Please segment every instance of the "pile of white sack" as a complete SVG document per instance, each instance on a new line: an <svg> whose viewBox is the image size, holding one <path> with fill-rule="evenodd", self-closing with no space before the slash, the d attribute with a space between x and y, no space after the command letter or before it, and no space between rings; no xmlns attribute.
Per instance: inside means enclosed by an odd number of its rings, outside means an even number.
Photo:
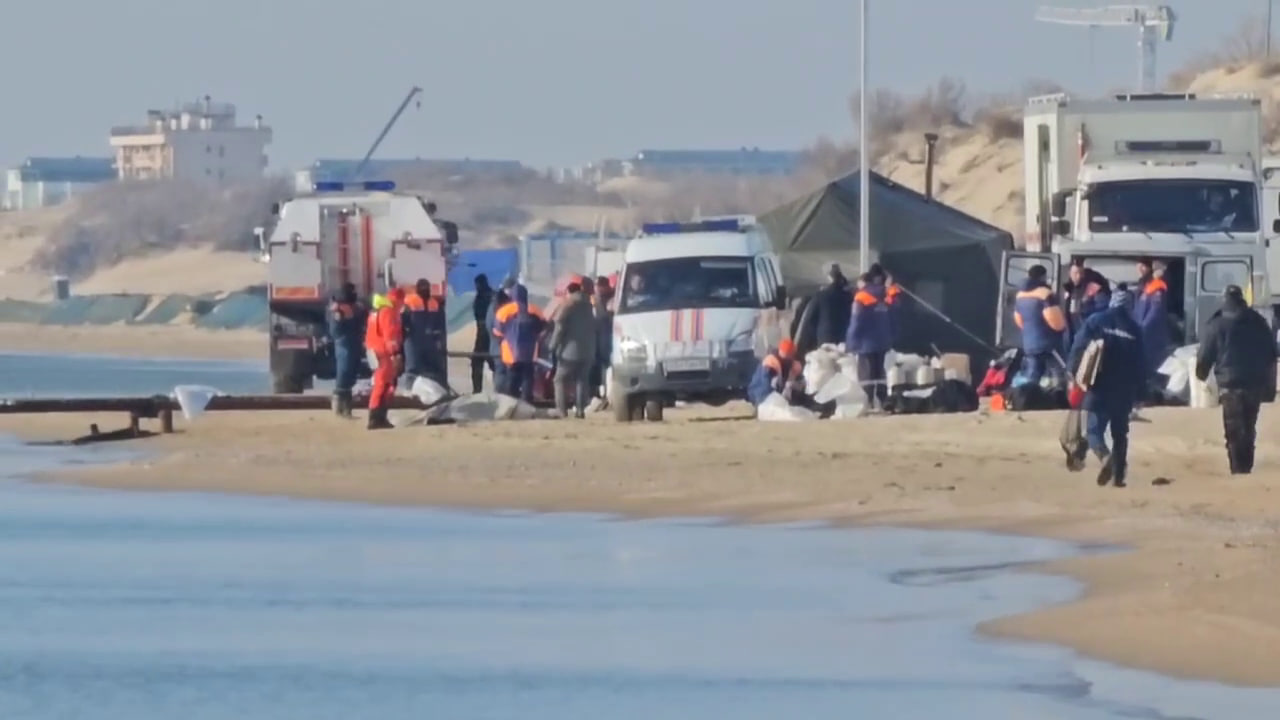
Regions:
<svg viewBox="0 0 1280 720"><path fill-rule="evenodd" d="M1207 408L1216 407L1219 403L1216 382L1212 372L1204 383L1195 378L1196 357L1198 352L1198 344L1179 347L1158 368L1159 373L1169 378L1162 392L1167 399L1196 408Z"/></svg>
<svg viewBox="0 0 1280 720"><path fill-rule="evenodd" d="M863 413L866 397L858 379L856 356L844 351L844 346L826 344L807 354L803 374L806 392L818 403L836 402L832 419L844 419L857 417ZM940 367L921 356L891 352L885 357L885 377L890 388L906 382L923 385L932 383L939 379ZM764 421L798 421L818 419L818 415L811 410L793 406L777 393L773 393L757 409L757 419Z"/></svg>

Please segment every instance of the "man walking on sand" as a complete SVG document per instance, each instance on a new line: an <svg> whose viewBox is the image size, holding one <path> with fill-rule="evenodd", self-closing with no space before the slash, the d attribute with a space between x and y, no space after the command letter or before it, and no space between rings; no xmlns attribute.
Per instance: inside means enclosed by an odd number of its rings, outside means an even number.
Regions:
<svg viewBox="0 0 1280 720"><path fill-rule="evenodd" d="M1248 305L1239 286L1231 285L1225 289L1223 307L1212 316L1200 345L1196 365L1196 377L1204 382L1212 369L1218 386L1230 474L1250 474L1254 464L1256 425L1261 402L1274 400L1276 392L1277 353L1275 343L1266 320Z"/></svg>
<svg viewBox="0 0 1280 720"><path fill-rule="evenodd" d="M1089 446L1102 465L1096 480L1099 486L1112 485L1123 488L1126 484L1128 439L1130 416L1137 400L1144 387L1146 364L1141 329L1131 314L1131 296L1125 284L1119 284L1111 295L1108 309L1090 316L1084 323L1073 341L1068 365L1074 377L1086 383L1082 407L1087 412L1086 433ZM1100 355L1095 358L1092 371L1081 372L1080 365L1092 343L1100 342ZM1112 442L1108 450L1105 436L1109 428Z"/></svg>

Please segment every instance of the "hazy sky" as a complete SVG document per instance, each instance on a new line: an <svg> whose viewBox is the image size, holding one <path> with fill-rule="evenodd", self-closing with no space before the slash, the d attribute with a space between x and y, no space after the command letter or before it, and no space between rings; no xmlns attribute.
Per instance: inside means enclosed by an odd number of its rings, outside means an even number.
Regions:
<svg viewBox="0 0 1280 720"><path fill-rule="evenodd" d="M421 110L410 108L379 151L379 157L513 157L538 166L571 165L646 148L798 148L823 133L841 138L853 134L847 99L857 83L857 0L385 0L63 0L6 3L0 47L8 63L0 111L0 162L9 165L28 155L108 154L109 126L142 122L145 110L207 95L236 104L245 122L260 112L276 132L268 152L274 169L297 167L316 157L360 157L413 83L430 88ZM1029 77L1052 78L1075 89L1097 92L1129 82L1137 73L1136 29L1113 28L1096 31L1091 63L1089 30L1035 23L1033 0L872 0L871 85L909 91L919 89L945 74L960 76L974 92L1013 90ZM1251 13L1261 16L1268 0L1174 0L1181 20L1172 42L1159 48L1161 75L1212 46ZM1058 0L1059 5L1109 4L1105 1Z"/></svg>

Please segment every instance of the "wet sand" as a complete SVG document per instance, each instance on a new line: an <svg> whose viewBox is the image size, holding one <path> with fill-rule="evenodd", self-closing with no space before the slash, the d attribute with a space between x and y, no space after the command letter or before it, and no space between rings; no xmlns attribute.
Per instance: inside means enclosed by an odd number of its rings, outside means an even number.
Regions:
<svg viewBox="0 0 1280 720"><path fill-rule="evenodd" d="M253 330L206 330L187 325L145 325L59 326L16 323L0 323L0 352L16 352L84 355L105 355L142 358L193 358L215 360L265 360L267 355L267 338L265 333Z"/></svg>
<svg viewBox="0 0 1280 720"><path fill-rule="evenodd" d="M400 505L614 512L635 516L722 515L750 522L821 520L838 523L981 529L1132 546L1134 550L1072 559L1045 568L1080 578L1089 586L1079 602L993 622L983 630L1005 637L1065 644L1097 658L1183 677L1205 678L1243 685L1280 685L1280 548L1275 488L1280 480L1280 444L1264 439L1257 474L1247 478L1227 477L1216 411L1152 410L1150 424L1135 424L1130 489L1097 488L1091 471L1074 475L1063 469L1056 439L1060 414L871 417L854 422L765 424L743 419L743 405L718 410L674 411L666 424L616 425L609 418L403 429L368 435L360 426L317 413L216 414L182 425L178 434L127 443L151 458L119 465L60 471L55 480L119 489L217 491ZM93 420L106 429L122 424L119 417L32 416L0 419L0 429L30 439L66 439L81 434ZM1277 412L1268 406L1261 421L1260 437L1273 438Z"/></svg>

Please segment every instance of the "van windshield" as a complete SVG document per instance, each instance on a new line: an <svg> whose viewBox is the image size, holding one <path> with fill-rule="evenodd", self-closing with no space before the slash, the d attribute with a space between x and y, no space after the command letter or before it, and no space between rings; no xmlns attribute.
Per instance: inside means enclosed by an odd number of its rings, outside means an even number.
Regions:
<svg viewBox="0 0 1280 720"><path fill-rule="evenodd" d="M687 257L628 263L624 270L624 278L616 313L624 314L679 309L715 308L754 308L760 305L754 294L751 276L751 259L743 257Z"/></svg>
<svg viewBox="0 0 1280 720"><path fill-rule="evenodd" d="M1158 233L1257 232L1259 228L1255 187L1250 182L1198 179L1148 180L1105 182L1091 186L1087 196L1090 232L1137 232Z"/></svg>

